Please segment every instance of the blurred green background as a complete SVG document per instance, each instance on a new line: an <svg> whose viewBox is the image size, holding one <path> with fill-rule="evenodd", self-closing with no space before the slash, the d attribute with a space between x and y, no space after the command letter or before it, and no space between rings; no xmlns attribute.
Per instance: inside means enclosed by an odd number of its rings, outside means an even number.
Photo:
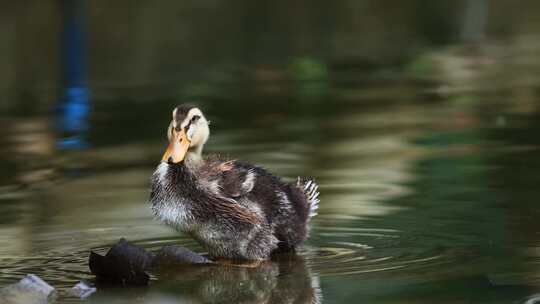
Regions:
<svg viewBox="0 0 540 304"><path fill-rule="evenodd" d="M93 99L128 99L143 100L167 98L219 98L229 86L241 83L246 91L242 96L247 99L256 89L317 94L297 82L320 80L315 90L325 88L332 89L341 84L340 77L354 72L357 83L401 73L410 73L410 79L441 78L452 83L458 72L482 73L486 77L497 77L498 82L489 84L503 86L519 77L532 77L537 61L531 59L537 44L535 35L540 27L537 14L539 4L535 1L476 0L446 1L413 0L409 1L209 1L145 1L135 4L130 1L97 1L85 2L88 48L88 77ZM15 109L29 104L31 109L45 109L57 101L62 84L62 11L65 1L37 1L2 2L0 41L0 93L2 109ZM476 46L475 53L465 58L448 57L446 46L464 43Z"/></svg>

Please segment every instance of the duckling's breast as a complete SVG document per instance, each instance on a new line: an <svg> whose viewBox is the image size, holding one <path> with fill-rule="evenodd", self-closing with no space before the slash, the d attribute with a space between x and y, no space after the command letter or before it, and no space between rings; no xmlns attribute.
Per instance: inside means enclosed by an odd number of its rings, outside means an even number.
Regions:
<svg viewBox="0 0 540 304"><path fill-rule="evenodd" d="M194 218L192 210L193 201L181 193L177 188L182 185L177 179L179 173L173 170L169 164L163 162L159 164L152 177L152 191L150 197L153 213L158 219L171 226L177 230L187 232L191 231L193 227Z"/></svg>
<svg viewBox="0 0 540 304"><path fill-rule="evenodd" d="M185 232L190 232L193 228L193 217L191 212L187 206L192 203L184 200L177 200L175 201L163 201L153 202L152 209L155 216L157 218L166 224L172 227L177 230Z"/></svg>

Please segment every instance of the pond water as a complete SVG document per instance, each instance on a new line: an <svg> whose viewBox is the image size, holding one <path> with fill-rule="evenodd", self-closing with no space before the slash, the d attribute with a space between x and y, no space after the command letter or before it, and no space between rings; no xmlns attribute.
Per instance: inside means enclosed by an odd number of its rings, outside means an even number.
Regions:
<svg viewBox="0 0 540 304"><path fill-rule="evenodd" d="M335 76L330 84L310 83L294 92L275 90L279 85L262 85L245 96L240 84L231 95L207 97L198 102L213 124L206 151L256 163L291 181L301 174L318 178L321 192L320 212L313 222L309 240L296 256L285 256L254 269L215 266L183 267L152 271L150 286L134 288L101 288L85 302L94 303L454 303L533 303L540 292L540 152L540 112L533 101L539 87L527 84L520 90L505 88L498 92L477 90L447 95L437 92L442 83L415 81L400 76L363 79L349 71ZM35 273L58 289L60 302L80 302L65 292L80 280L93 281L87 265L90 250L103 253L121 237L152 251L170 243L202 251L196 242L153 219L148 202L150 177L166 145L165 131L175 100L144 101L97 101L93 107L87 150L55 151L50 116L6 114L2 118L0 167L4 173L0 177L0 287L15 282L28 273ZM517 109L512 102L518 97L526 100ZM529 91L534 97L522 97ZM480 102L463 102L472 98Z"/></svg>

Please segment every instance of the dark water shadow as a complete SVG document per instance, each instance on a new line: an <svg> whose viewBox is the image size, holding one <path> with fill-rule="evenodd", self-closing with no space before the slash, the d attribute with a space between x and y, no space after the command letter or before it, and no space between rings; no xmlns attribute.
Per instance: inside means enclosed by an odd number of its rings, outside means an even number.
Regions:
<svg viewBox="0 0 540 304"><path fill-rule="evenodd" d="M322 303L322 295L317 274L312 272L303 257L292 253L282 253L274 256L271 260L257 267L246 267L215 265L179 265L156 268L151 271L151 281L148 287L127 288L115 287L101 288L98 293L89 299L89 303L107 303L113 299L122 299L122 302L130 302L136 299L138 303L175 303L179 301L189 303Z"/></svg>

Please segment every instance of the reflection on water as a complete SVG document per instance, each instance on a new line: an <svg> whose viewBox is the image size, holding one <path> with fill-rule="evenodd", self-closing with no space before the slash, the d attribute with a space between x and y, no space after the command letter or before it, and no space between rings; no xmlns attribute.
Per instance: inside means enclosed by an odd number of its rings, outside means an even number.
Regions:
<svg viewBox="0 0 540 304"><path fill-rule="evenodd" d="M318 275L312 272L303 257L295 254L284 253L273 256L271 260L255 268L214 265L193 266L189 265L168 266L151 270L152 283L150 288L137 288L120 290L98 285L101 292L89 299L89 303L107 303L118 301L127 303L133 299L137 299L138 303L167 303L171 302L204 303L322 303L322 296ZM166 243L177 242L177 239L162 239L157 242L161 246ZM143 241L138 245L159 246L153 241Z"/></svg>
<svg viewBox="0 0 540 304"><path fill-rule="evenodd" d="M256 268L228 267L219 266L182 268L158 271L156 275L161 290L166 290L165 297L168 293L177 294L183 299L193 303L321 303L322 297L319 280L316 274L311 273L303 258L295 255L283 255L272 258L274 260Z"/></svg>
<svg viewBox="0 0 540 304"><path fill-rule="evenodd" d="M482 91L462 90L461 83L452 82L457 72L443 69L437 83L408 83L387 81L343 88L324 87L331 100L316 107L289 108L287 99L276 95L273 100L245 105L237 99L201 102L213 123L208 150L263 165L290 181L299 175L314 175L321 184L321 211L314 221L309 241L297 254L280 256L258 268L203 266L153 270L150 286L143 288L101 288L87 300L93 303L169 303L181 301L192 303L309 303L326 302L431 303L501 303L530 301L540 290L540 242L539 209L540 153L538 108L527 96L537 98L537 87L526 86L518 92L511 89L492 102L500 107L486 107L463 101L494 96ZM103 253L122 236L150 251L169 244L179 244L197 251L202 250L195 241L154 221L147 203L149 178L165 144L164 130L174 102L146 103L98 102L89 136L92 146L89 150L58 153L52 147L54 139L46 117L1 119L0 141L4 142L0 156L0 236L0 285L10 284L28 273L35 273L59 289L62 301L79 301L66 295L66 290L81 279L92 280L86 263L90 249ZM443 86L453 89L428 102L424 100ZM523 107L505 106L514 95L525 101ZM375 106L373 100L385 102L384 106Z"/></svg>

